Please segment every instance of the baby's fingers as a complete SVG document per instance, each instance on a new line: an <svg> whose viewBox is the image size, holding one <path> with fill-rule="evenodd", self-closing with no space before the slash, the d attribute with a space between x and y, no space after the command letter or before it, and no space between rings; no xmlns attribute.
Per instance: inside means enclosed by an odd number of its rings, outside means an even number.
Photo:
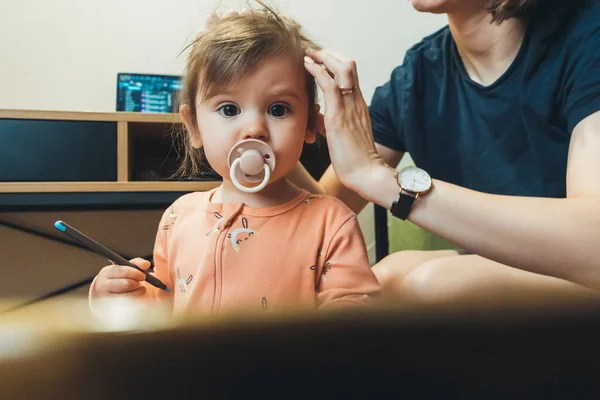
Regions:
<svg viewBox="0 0 600 400"><path fill-rule="evenodd" d="M130 262L143 270L148 270L146 269L150 268L151 264L149 261L138 257L135 258L130 260Z"/></svg>
<svg viewBox="0 0 600 400"><path fill-rule="evenodd" d="M146 277L144 273L134 268L129 266L114 265L107 267L106 276L105 274L106 279L128 279L140 281L144 281Z"/></svg>
<svg viewBox="0 0 600 400"><path fill-rule="evenodd" d="M132 292L140 288L140 281L132 279L120 278L114 279L108 279L103 282L101 290L113 294L119 294Z"/></svg>
<svg viewBox="0 0 600 400"><path fill-rule="evenodd" d="M147 288L144 286L140 286L140 287L133 291L129 292L127 292L127 296L134 297L141 297L145 296L147 292Z"/></svg>

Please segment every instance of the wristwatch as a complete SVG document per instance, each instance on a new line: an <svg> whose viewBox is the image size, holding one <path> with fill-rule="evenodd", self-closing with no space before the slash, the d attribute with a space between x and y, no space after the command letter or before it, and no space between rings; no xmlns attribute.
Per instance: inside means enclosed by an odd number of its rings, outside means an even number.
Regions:
<svg viewBox="0 0 600 400"><path fill-rule="evenodd" d="M432 180L429 174L424 170L417 167L409 167L400 171L397 175L397 181L400 187L399 197L397 201L393 202L392 206L390 210L392 215L403 220L407 219L415 201L419 196L427 193L432 188Z"/></svg>

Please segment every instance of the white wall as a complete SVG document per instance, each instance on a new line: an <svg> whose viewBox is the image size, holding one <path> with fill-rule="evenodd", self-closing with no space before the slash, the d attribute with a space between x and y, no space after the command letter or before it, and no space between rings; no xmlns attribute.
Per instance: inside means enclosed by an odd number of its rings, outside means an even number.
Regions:
<svg viewBox="0 0 600 400"><path fill-rule="evenodd" d="M0 109L26 109L114 111L116 94L116 73L121 72L137 72L181 74L185 57L177 55L202 23L205 15L213 8L213 0L0 0ZM370 100L374 88L386 81L393 67L400 64L407 48L445 23L443 17L416 13L406 0L271 0L286 14L294 17L306 27L308 33L321 44L353 57L358 62L361 85L366 98ZM242 0L223 0L222 8L239 5Z"/></svg>

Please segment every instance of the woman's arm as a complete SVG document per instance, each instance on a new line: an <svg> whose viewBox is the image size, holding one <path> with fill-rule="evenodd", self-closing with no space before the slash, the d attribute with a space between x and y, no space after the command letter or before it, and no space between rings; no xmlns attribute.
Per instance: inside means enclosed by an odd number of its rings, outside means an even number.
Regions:
<svg viewBox="0 0 600 400"><path fill-rule="evenodd" d="M415 204L409 218L414 223L464 248L495 261L533 272L562 278L596 289L600 289L600 204L600 111L577 123L572 134L567 177L567 199L532 198L484 194L439 181L434 181L434 189ZM341 183L366 199L389 209L393 201L397 201L399 190L395 170L388 166L376 152L372 136L368 110L360 93L355 63L327 50L322 50L312 55L317 64L311 59L306 60L306 68L316 79L324 94L327 107L325 122L331 159ZM352 94L342 94L339 87L356 87Z"/></svg>
<svg viewBox="0 0 600 400"><path fill-rule="evenodd" d="M435 188L411 213L410 220L418 225L452 241L460 246L474 251L483 256L502 263L533 272L549 275L568 280L600 290L600 160L600 112L596 112L577 125L572 134L567 175L567 199L532 198L490 195L472 191L442 182L434 182Z"/></svg>
<svg viewBox="0 0 600 400"><path fill-rule="evenodd" d="M356 214L360 213L368 202L367 200L355 192L349 189L342 184L335 173L333 166L330 165L318 182L311 176L301 163L298 163L294 170L287 177L297 186L316 194L326 194L335 197L339 199ZM376 150L388 166L396 167L404 154L381 145L376 144Z"/></svg>
<svg viewBox="0 0 600 400"><path fill-rule="evenodd" d="M306 190L314 194L327 194L326 190L321 184L321 183L315 180L306 169L299 161L293 170L287 175L287 179L288 179L297 186ZM331 168L331 166L327 169Z"/></svg>
<svg viewBox="0 0 600 400"><path fill-rule="evenodd" d="M419 199L413 208L409 217L412 222L468 250L495 261L531 272L553 276L578 283L596 289L600 288L600 179L600 111L579 122L572 135L567 174L567 199L558 199L505 196L485 194L440 181L435 181L432 191ZM380 166L377 179L369 184L355 182L353 187L374 202L388 208L398 197L398 187L394 171Z"/></svg>

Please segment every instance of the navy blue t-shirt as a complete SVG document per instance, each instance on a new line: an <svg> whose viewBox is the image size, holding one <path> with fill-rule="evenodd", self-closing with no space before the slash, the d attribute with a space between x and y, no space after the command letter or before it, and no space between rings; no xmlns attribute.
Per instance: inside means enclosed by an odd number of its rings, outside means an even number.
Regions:
<svg viewBox="0 0 600 400"><path fill-rule="evenodd" d="M434 178L486 193L547 197L565 197L568 148L572 131L582 119L600 110L600 0L545 0L535 12L528 24L523 44L509 69L491 86L483 86L470 79L458 54L455 43L447 26L408 50L403 64L393 71L390 81L376 90L370 108L374 138L377 143L398 151L408 151L416 165L428 171Z"/></svg>

